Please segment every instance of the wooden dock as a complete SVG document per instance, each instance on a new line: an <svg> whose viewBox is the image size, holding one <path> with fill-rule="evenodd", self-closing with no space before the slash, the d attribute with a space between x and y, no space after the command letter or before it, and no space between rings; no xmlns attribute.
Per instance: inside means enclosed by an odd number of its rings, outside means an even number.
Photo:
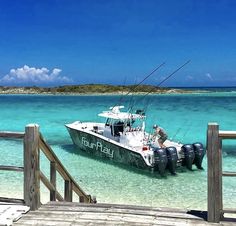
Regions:
<svg viewBox="0 0 236 226"><path fill-rule="evenodd" d="M222 172L222 139L236 139L236 131L223 131L219 130L219 125L215 123L208 124L207 137L208 179L208 206L207 211L186 210L125 205L107 204L96 203L96 199L85 193L72 177L43 138L39 131L39 126L31 124L25 127L25 133L7 132L0 132L0 137L14 139L24 139L24 147L23 166L17 166L1 165L0 170L6 170L24 173L24 179L23 183L24 191L24 195L23 199L16 199L0 197L0 226L5 225L80 225L161 225L171 226L214 225L228 226L236 225L236 218L225 218L224 213L236 214L236 209L223 209L222 176L236 176L236 172ZM50 178L48 179L40 169L40 162L39 153L43 153L48 158L50 165ZM50 202L42 205L40 198L40 182L44 184L48 189L50 196ZM64 195L60 194L57 188L57 175L64 179ZM80 202L73 202L73 195L77 195Z"/></svg>
<svg viewBox="0 0 236 226"><path fill-rule="evenodd" d="M82 203L60 202L49 202L48 204L42 205L37 211L31 211L25 215L22 216L18 221L13 224L13 226L33 225L45 226L52 225L62 226L73 225L121 225L130 226L134 225L143 226L155 225L170 226L217 226L217 225L224 226L231 226L236 225L236 221L232 222L223 221L219 223L210 223L206 221L206 212L194 211L190 211L177 209L159 208L125 205L103 204L90 204Z"/></svg>

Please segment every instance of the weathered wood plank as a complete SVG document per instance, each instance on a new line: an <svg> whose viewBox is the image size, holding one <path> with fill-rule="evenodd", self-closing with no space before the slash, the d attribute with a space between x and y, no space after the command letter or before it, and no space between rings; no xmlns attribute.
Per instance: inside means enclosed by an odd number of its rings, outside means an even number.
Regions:
<svg viewBox="0 0 236 226"><path fill-rule="evenodd" d="M51 190L50 191L50 201L56 201L56 162L52 161L51 163L50 161L50 181L52 185L53 185L55 189Z"/></svg>
<svg viewBox="0 0 236 226"><path fill-rule="evenodd" d="M72 202L72 182L69 180L65 180L64 189L64 197L65 201Z"/></svg>
<svg viewBox="0 0 236 226"><path fill-rule="evenodd" d="M18 204L23 204L21 205L25 204L24 200L22 199L10 198L4 197L0 197L0 202L3 202L4 205L4 203L8 203L15 204L13 203Z"/></svg>
<svg viewBox="0 0 236 226"><path fill-rule="evenodd" d="M54 156L52 152L52 149L49 147L48 146L42 136L43 135L40 135L39 144L39 146L40 148L48 159L50 161L55 161Z"/></svg>
<svg viewBox="0 0 236 226"><path fill-rule="evenodd" d="M35 210L39 208L40 204L40 177L39 156L39 126L35 124L30 124L25 127L24 146L24 198L26 205L30 206L30 210Z"/></svg>
<svg viewBox="0 0 236 226"><path fill-rule="evenodd" d="M57 164L56 163L56 168L63 178L64 180L68 180L71 178L67 175L69 175L69 172L66 170L61 162L55 154L51 148L46 142L41 134L40 135L40 147L43 152L51 162L56 162Z"/></svg>
<svg viewBox="0 0 236 226"><path fill-rule="evenodd" d="M219 224L207 222L200 218L189 218L188 219L189 215L185 209L178 212L183 216L176 216L177 209L173 209L173 216L170 208L167 213L161 208L144 207L136 206L132 206L109 204L84 204L78 203L71 205L66 202L61 203L51 202L49 204L43 205L36 211L32 211L23 217L16 223L13 225L126 225L140 225L151 226L155 225L178 226L194 226L192 225L201 226L218 226L216 225L225 226L231 226L231 222L222 222ZM68 208L74 207L75 212L69 210ZM63 210L63 204L65 204L67 211ZM150 215L150 209L156 209L156 213L154 210ZM144 212L142 214L136 209ZM62 209L59 212L58 207ZM185 214L182 212L185 211ZM56 207L53 209L52 207ZM122 212L118 211L122 210Z"/></svg>
<svg viewBox="0 0 236 226"><path fill-rule="evenodd" d="M225 139L236 139L236 131L225 131L219 130L219 137Z"/></svg>
<svg viewBox="0 0 236 226"><path fill-rule="evenodd" d="M78 212L99 212L133 214L139 215L162 216L169 216L178 218L189 219L201 220L203 219L203 215L205 215L205 212L197 211L190 211L178 209L170 208L160 208L141 206L128 205L106 204L92 204L80 203L58 202L49 202L41 207L40 210L47 211L51 211Z"/></svg>
<svg viewBox="0 0 236 226"><path fill-rule="evenodd" d="M24 172L24 168L23 167L13 166L0 165L0 170L9 171Z"/></svg>
<svg viewBox="0 0 236 226"><path fill-rule="evenodd" d="M223 173L222 171L222 176L236 177L236 172L230 172L224 171Z"/></svg>
<svg viewBox="0 0 236 226"><path fill-rule="evenodd" d="M83 223L87 223L85 225L107 225L109 222L109 225L146 225L151 226L155 225L170 226L193 226L197 225L202 226L218 226L216 225L224 226L222 225L229 226L233 225L232 226L236 225L234 223L226 222L219 224L210 223L190 220L181 220L177 221L174 219L165 218L145 219L141 219L134 217L127 217L120 216L122 217L107 216L105 219L93 216L97 218L83 218L79 216L78 215L76 219L64 219L66 218L60 219L62 220L56 218L54 219L36 218L32 217L31 219L28 218L23 221L21 219L19 223L24 222L23 226L24 225L30 222L31 225L84 225Z"/></svg>
<svg viewBox="0 0 236 226"><path fill-rule="evenodd" d="M221 147L222 143L220 138L219 137L219 125L215 123L209 123L208 125L207 136L207 147L208 169L208 221L211 222L219 222L221 218L222 210L222 154Z"/></svg>
<svg viewBox="0 0 236 226"><path fill-rule="evenodd" d="M83 196L79 196L79 201L80 203L84 203L85 201L84 202L84 197Z"/></svg>
<svg viewBox="0 0 236 226"><path fill-rule="evenodd" d="M63 197L62 197L53 185L53 184L50 183L50 182L44 174L40 171L40 178L43 183L49 190L50 191L55 191L55 196L56 196L55 198L59 201L64 201Z"/></svg>
<svg viewBox="0 0 236 226"><path fill-rule="evenodd" d="M84 196L84 191L82 190L81 189L79 185L73 180L72 183L72 189L79 197ZM91 199L92 200L90 195L86 195L86 201L87 203L91 203Z"/></svg>
<svg viewBox="0 0 236 226"><path fill-rule="evenodd" d="M61 206L66 208L67 207L88 207L95 208L93 207L102 208L106 208L119 209L123 209L123 208L127 209L142 210L153 210L167 212L177 212L186 213L186 211L185 209L160 207L141 206L137 205L128 205L118 204L102 203L92 204L88 203L70 202L49 202L46 204L42 206L45 207L53 207L55 208Z"/></svg>
<svg viewBox="0 0 236 226"><path fill-rule="evenodd" d="M82 189L76 182L65 168L61 162L57 157L49 145L47 145L47 144L43 138L43 137L40 133L40 137L39 144L40 148L50 161L52 161L56 162L56 169L65 181L66 180L71 181L72 185L72 190L74 190L77 195L85 197L84 198L85 202L89 202L88 203L92 201L91 196L86 194Z"/></svg>
<svg viewBox="0 0 236 226"><path fill-rule="evenodd" d="M64 209L62 208L58 209L52 208L40 208L40 214L49 212L53 212L53 214L58 215L69 215L77 213L91 215L101 214L114 215L120 216L121 215L136 215L136 216L141 218L150 217L163 217L179 219L187 219L198 220L202 221L203 219L199 217L187 214L188 213L182 214L184 213L177 213L153 211L147 211L143 210L141 211L134 210L128 209L130 210L124 209L109 209L90 207L92 208L88 208L78 207L80 208L76 208Z"/></svg>
<svg viewBox="0 0 236 226"><path fill-rule="evenodd" d="M236 209L231 208L229 209L230 208L226 208L222 211L225 213L229 213L236 214Z"/></svg>
<svg viewBox="0 0 236 226"><path fill-rule="evenodd" d="M19 139L20 139L24 138L24 134L26 133L22 132L17 132L5 131L1 131L0 133L0 137L3 138Z"/></svg>
<svg viewBox="0 0 236 226"><path fill-rule="evenodd" d="M198 221L186 219L177 219L161 217L149 217L145 216L139 217L135 215L127 215L117 214L113 215L109 214L109 215L103 213L95 214L97 213L88 214L90 213L82 214L78 213L76 214L70 215L72 214L63 215L63 213L59 213L62 215L51 213L53 214L42 214L42 215L38 213L39 214L32 214L31 216L28 214L20 221L22 224L23 220L26 222L33 220L33 221L37 220L37 225L39 222L42 224L45 222L49 222L54 223L58 222L71 223L79 223L85 221L89 222L87 223L92 223L96 225L98 221L106 223L108 221L113 222L114 225L118 225L116 224L121 222L131 224L136 224L140 225L141 224L152 225L156 223L162 223L162 225L183 225L187 222L191 222L191 225L210 225L202 221Z"/></svg>

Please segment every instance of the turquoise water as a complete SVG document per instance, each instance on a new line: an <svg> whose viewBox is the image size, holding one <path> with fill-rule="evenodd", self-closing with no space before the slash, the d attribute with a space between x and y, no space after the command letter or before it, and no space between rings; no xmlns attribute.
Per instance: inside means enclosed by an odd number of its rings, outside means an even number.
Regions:
<svg viewBox="0 0 236 226"><path fill-rule="evenodd" d="M0 130L23 131L26 124L33 123L39 124L41 132L71 174L86 192L97 197L98 202L105 202L147 205L162 207L177 207L201 209L206 209L207 185L206 170L201 171L195 170L191 172L184 169L180 169L177 176L172 176L168 174L163 178L140 171L140 170L113 164L78 153L71 140L63 124L78 120L83 121L103 121L96 114L101 111L106 110L111 106L120 103L120 96L64 96L22 95L0 95ZM170 138L184 143L201 142L205 145L206 141L207 122L219 122L221 130L236 130L236 92L216 92L215 93L191 94L152 95L144 99L141 95L127 98L122 101L122 105L129 106L133 103L136 108L145 108L147 117L147 128L150 132L153 124L158 124L165 128ZM22 185L23 177L21 173L0 171L0 196L22 198L23 189ZM0 165L22 165L22 142L15 140L11 141L0 139ZM223 169L230 171L236 171L236 141L224 141L223 152ZM224 178L223 184L224 194L224 207L236 207L236 178ZM49 173L48 162L42 155L41 169L47 174ZM43 199L48 200L48 195L44 188L42 194ZM204 158L203 167L206 168L206 158ZM60 180L60 190L64 184Z"/></svg>

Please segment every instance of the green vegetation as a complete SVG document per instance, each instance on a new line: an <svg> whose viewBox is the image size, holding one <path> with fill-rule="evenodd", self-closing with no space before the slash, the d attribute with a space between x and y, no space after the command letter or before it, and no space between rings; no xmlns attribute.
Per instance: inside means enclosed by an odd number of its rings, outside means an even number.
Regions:
<svg viewBox="0 0 236 226"><path fill-rule="evenodd" d="M116 86L112 85L94 84L88 84L86 85L67 86L63 86L52 88L52 91L58 92L69 93L71 92L76 93L114 93L121 92L126 93L131 91L135 93L140 92L149 92L154 91L152 92L160 91L160 88L148 85L141 85L137 87L135 85L123 86L120 85Z"/></svg>
<svg viewBox="0 0 236 226"><path fill-rule="evenodd" d="M167 88L162 88L149 85L128 85L126 86L122 85L118 85L96 84L86 84L84 85L68 85L56 87L50 87L46 88L33 86L31 87L8 87L0 86L0 93L21 93L38 94L42 93L57 94L113 94L120 93L118 94L125 93L157 93L178 92L184 92L183 90L179 90Z"/></svg>

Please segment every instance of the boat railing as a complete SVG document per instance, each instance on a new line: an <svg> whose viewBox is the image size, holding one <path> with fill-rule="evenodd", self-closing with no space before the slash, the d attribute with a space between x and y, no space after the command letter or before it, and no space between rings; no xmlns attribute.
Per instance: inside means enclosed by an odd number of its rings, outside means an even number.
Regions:
<svg viewBox="0 0 236 226"><path fill-rule="evenodd" d="M87 195L72 177L63 165L51 148L44 139L42 135L39 131L39 126L35 124L30 124L25 127L25 132L10 132L0 131L0 138L23 139L24 147L23 162L23 166L12 166L0 165L0 170L5 170L9 171L22 172L24 173L24 180L23 185L24 199L14 199L10 198L0 197L0 201L17 202L23 203L28 206L29 206L31 210L36 210L40 207L41 203L40 196L40 180L46 187L50 193L50 201L65 201L72 202L73 198L73 193L77 194L80 202L91 203L97 202L94 197L94 199L89 195ZM46 175L42 171L40 168L40 150L46 156L50 163L50 178L48 179ZM63 178L64 182L64 195L61 195L57 188L57 172Z"/></svg>
<svg viewBox="0 0 236 226"><path fill-rule="evenodd" d="M222 176L231 177L236 177L236 172L228 172L222 171L222 139L236 139L236 131L227 131L219 130L219 125L216 123L209 123L207 131L207 141L208 175L208 221L216 223L223 219L224 213L236 214L236 209L224 209L223 206L222 180Z"/></svg>

